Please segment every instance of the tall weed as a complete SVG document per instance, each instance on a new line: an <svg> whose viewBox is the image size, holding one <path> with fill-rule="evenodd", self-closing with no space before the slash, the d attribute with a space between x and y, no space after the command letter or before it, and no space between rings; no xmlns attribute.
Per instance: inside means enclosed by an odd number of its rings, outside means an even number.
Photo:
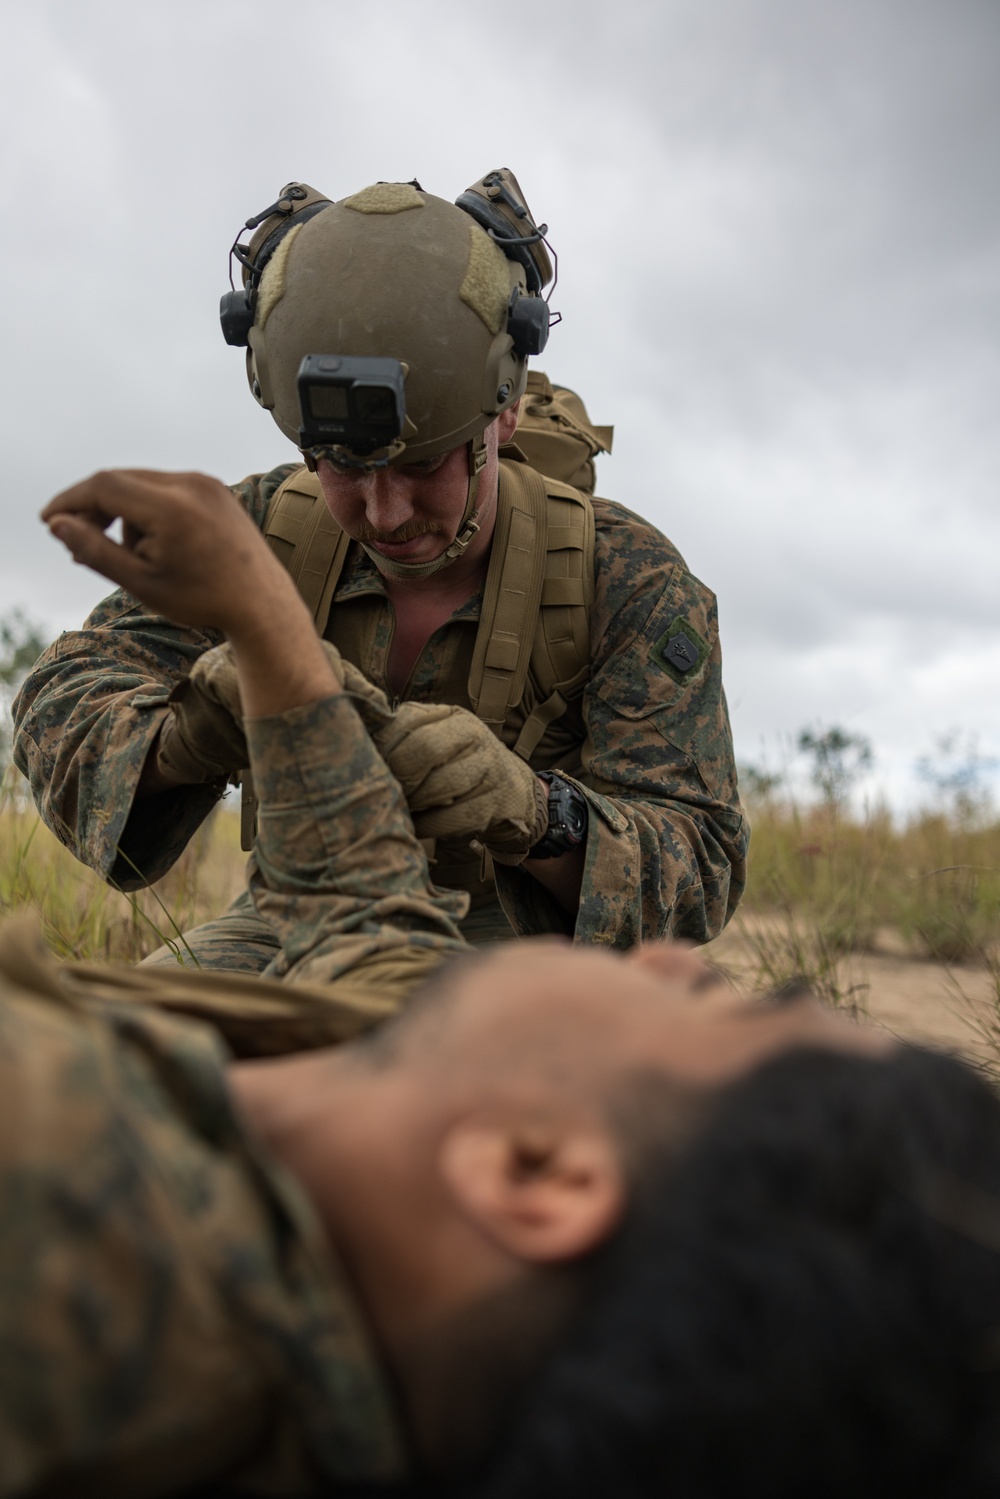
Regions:
<svg viewBox="0 0 1000 1499"><path fill-rule="evenodd" d="M900 827L884 808L874 807L859 816L834 799L804 806L780 792L774 780L751 800L752 834L747 892L735 924L751 969L743 975L755 988L777 988L802 980L830 1004L857 1013L866 1009L865 986L855 981L851 958L883 948L953 967L993 962L1000 939L1000 823L977 824L939 811L921 813ZM995 1039L1000 1067L1000 1002L998 998Z"/></svg>
<svg viewBox="0 0 1000 1499"><path fill-rule="evenodd" d="M0 784L0 917L28 907L39 913L49 948L60 957L136 962L162 944L181 946L181 932L220 913L242 884L244 856L239 849L239 819L223 808L210 817L166 877L148 889L127 895L111 888L63 847L22 799L13 795L8 782L6 789Z"/></svg>

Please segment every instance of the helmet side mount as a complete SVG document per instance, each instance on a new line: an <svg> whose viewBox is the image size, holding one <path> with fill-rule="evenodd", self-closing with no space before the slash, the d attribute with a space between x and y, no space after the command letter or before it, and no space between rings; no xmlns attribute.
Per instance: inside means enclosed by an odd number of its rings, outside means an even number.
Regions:
<svg viewBox="0 0 1000 1499"><path fill-rule="evenodd" d="M223 294L220 303L220 320L224 339L230 346L247 347L255 315L257 291L264 269L282 240L294 224L301 224L329 205L331 201L306 185L293 182L285 186L276 202L247 220L237 235L230 250L230 291ZM235 258L242 267L242 286L233 286L232 262ZM247 245L239 241L244 229L257 231Z"/></svg>

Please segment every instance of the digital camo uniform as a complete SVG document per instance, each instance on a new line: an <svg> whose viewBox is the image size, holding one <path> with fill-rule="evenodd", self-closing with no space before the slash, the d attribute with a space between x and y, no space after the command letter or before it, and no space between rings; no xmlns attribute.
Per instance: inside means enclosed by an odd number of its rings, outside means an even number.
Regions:
<svg viewBox="0 0 1000 1499"><path fill-rule="evenodd" d="M497 867L494 878L468 846L438 845L433 855L437 883L470 891L473 907L463 929L471 942L569 928L578 939L627 948L640 940L671 935L705 942L720 932L743 891L748 830L741 811L724 693L714 597L687 569L679 554L652 525L608 500L593 500L595 595L590 614L590 675L583 691L546 730L527 758L533 769L558 769L582 786L590 808L586 869L575 927L543 888L523 871ZM136 784L163 717L170 690L219 635L170 625L119 591L96 608L82 631L64 634L41 658L18 698L16 755L46 821L77 856L126 890L158 878L170 867L220 794L221 785L184 787L133 804ZM325 635L378 686L383 687L394 616L379 572L361 548L352 544L332 600ZM483 599L477 594L431 637L417 662L404 695L412 700L469 704L468 685ZM268 962L277 943L241 896L228 916L188 937L203 964L259 969ZM274 494L297 467L286 465L234 487L262 528ZM512 747L534 701L530 679L523 698L506 716L501 737Z"/></svg>
<svg viewBox="0 0 1000 1499"><path fill-rule="evenodd" d="M184 1491L214 1480L245 1494L315 1494L403 1477L407 1463L404 1442L366 1322L304 1194L282 1170L256 1155L226 1097L223 1032L236 1052L274 1052L343 1040L386 1013L448 953L463 949L454 920L466 899L434 891L402 799L348 700L341 695L247 726L264 811L251 883L254 898L285 946L274 968L284 982L171 968L133 969L54 964L43 955L37 933L12 920L0 932L0 1495L71 1494L77 1499L135 1499ZM215 1028L170 1011L212 1019Z"/></svg>

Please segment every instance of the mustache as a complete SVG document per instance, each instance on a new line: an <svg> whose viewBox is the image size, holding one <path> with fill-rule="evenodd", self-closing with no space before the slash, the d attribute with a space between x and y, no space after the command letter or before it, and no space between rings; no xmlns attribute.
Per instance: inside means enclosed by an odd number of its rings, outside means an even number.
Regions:
<svg viewBox="0 0 1000 1499"><path fill-rule="evenodd" d="M431 523L414 519L391 532L384 532L372 526L366 521L360 523L355 533L354 540L363 543L401 544L426 534L436 534L437 528Z"/></svg>

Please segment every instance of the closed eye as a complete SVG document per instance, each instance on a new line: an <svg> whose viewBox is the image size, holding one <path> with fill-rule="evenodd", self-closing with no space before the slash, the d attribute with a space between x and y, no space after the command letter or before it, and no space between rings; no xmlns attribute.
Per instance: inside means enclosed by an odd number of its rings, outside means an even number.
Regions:
<svg viewBox="0 0 1000 1499"><path fill-rule="evenodd" d="M422 477L434 473L442 464L446 455L392 466L400 472L415 477Z"/></svg>

